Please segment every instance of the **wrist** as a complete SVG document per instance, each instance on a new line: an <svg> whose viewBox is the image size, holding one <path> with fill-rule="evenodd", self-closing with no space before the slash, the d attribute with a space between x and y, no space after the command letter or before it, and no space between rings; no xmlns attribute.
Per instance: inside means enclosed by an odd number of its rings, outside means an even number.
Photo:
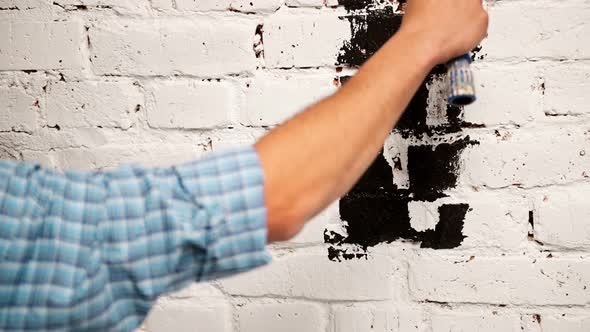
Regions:
<svg viewBox="0 0 590 332"><path fill-rule="evenodd" d="M431 35L420 31L408 31L401 29L390 41L396 40L399 45L395 47L403 47L407 54L413 57L415 65L425 69L428 72L437 65L441 63L442 56L440 54L442 49Z"/></svg>

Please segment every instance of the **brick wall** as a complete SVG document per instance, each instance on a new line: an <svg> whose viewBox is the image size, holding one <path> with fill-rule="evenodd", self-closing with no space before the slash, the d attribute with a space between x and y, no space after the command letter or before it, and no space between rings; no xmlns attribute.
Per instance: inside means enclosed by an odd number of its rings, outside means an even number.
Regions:
<svg viewBox="0 0 590 332"><path fill-rule="evenodd" d="M474 54L479 101L464 110L448 107L444 101L444 68L435 68L416 95L404 117L385 144L382 153L354 189L308 225L301 234L290 242L273 245L274 264L246 275L191 287L160 300L142 328L147 331L308 331L312 332L409 331L590 331L590 87L590 2L584 1L489 0L488 6L491 17L490 36ZM394 1L312 0L0 0L0 158L39 162L58 169L109 169L130 161L157 166L193 159L208 151L247 144L315 100L335 91L400 26L400 5Z"/></svg>

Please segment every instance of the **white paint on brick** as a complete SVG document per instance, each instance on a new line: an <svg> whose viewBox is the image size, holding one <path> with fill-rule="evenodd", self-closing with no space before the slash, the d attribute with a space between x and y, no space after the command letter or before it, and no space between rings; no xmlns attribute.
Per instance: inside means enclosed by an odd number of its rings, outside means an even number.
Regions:
<svg viewBox="0 0 590 332"><path fill-rule="evenodd" d="M0 88L0 131L16 131L33 132L37 127L37 122L39 114L40 106L42 102L40 96L35 97L23 88L17 87L8 87L4 86Z"/></svg>
<svg viewBox="0 0 590 332"><path fill-rule="evenodd" d="M576 186L566 187L551 188L551 190L544 190L537 195L535 203L537 211L536 217L534 220L534 238L548 245L554 245L569 248L590 247L590 205L589 201L590 193L590 184L585 184Z"/></svg>
<svg viewBox="0 0 590 332"><path fill-rule="evenodd" d="M494 314L491 310L480 314L456 312L451 311L447 312L436 312L432 317L432 332L470 332L474 331L483 332L495 332L499 331L508 332L521 332L520 316L514 315L502 315Z"/></svg>
<svg viewBox="0 0 590 332"><path fill-rule="evenodd" d="M590 316L572 315L568 315L565 314L557 316L556 315L548 316L543 315L541 324L544 332L560 332L564 331L571 332L585 332L590 331Z"/></svg>
<svg viewBox="0 0 590 332"><path fill-rule="evenodd" d="M590 278L590 260L581 258L561 258L557 260L549 258L530 258L525 256L507 257L456 257L436 257L425 254L410 263L409 282L411 294L417 300L425 301L452 302L529 305L587 305L590 301L590 290L586 287Z"/></svg>
<svg viewBox="0 0 590 332"><path fill-rule="evenodd" d="M148 124L155 128L174 128L201 129L228 126L231 122L231 114L232 108L235 103L235 93L231 84L226 82L219 82L175 80L155 83L149 89L154 99L154 105L148 108Z"/></svg>
<svg viewBox="0 0 590 332"><path fill-rule="evenodd" d="M249 13L267 13L275 11L283 4L284 0L206 0L202 1L184 0L154 0L153 5L155 9L163 11L177 10L178 11L199 11L223 11L232 10Z"/></svg>
<svg viewBox="0 0 590 332"><path fill-rule="evenodd" d="M97 74L124 75L140 75L144 76L182 74L207 77L246 72L254 69L256 65L252 43L256 25L254 21L242 19L205 19L199 20L169 19L136 20L128 19L101 21L89 29L90 39L92 44L91 55L94 70Z"/></svg>
<svg viewBox="0 0 590 332"><path fill-rule="evenodd" d="M325 5L335 5L335 1L331 0L325 1L327 0L286 0L285 2L287 6L294 7L321 7ZM332 3L327 3L327 2L331 2Z"/></svg>
<svg viewBox="0 0 590 332"><path fill-rule="evenodd" d="M238 306L237 310L238 322L238 330L242 332L274 331L289 332L296 332L303 331L316 332L325 331L325 322L326 312L322 307L316 304L306 303L295 303L273 302L260 303L256 301Z"/></svg>
<svg viewBox="0 0 590 332"><path fill-rule="evenodd" d="M244 110L241 116L241 124L252 126L270 126L279 124L288 119L320 99L333 93L336 89L333 83L334 76L324 73L314 74L282 74L258 75L241 83L245 98Z"/></svg>
<svg viewBox="0 0 590 332"><path fill-rule="evenodd" d="M590 107L588 104L588 97L590 94L590 66L579 66L567 64L569 65L558 65L547 68L544 77L545 88L544 105L544 111L550 115L577 115L590 114Z"/></svg>
<svg viewBox="0 0 590 332"><path fill-rule="evenodd" d="M347 20L340 19L336 13L325 11L315 14L300 13L292 10L280 10L280 11L266 19L264 23L264 47L265 63L268 68L276 68L331 66L336 63L336 57L345 40L350 39L350 27Z"/></svg>
<svg viewBox="0 0 590 332"><path fill-rule="evenodd" d="M98 9L103 11L114 10L117 14L130 15L147 15L150 10L149 2L145 0L135 1L137 0L57 0L52 2L54 6L59 6L68 10L76 10L81 6L85 6L85 8L92 10Z"/></svg>
<svg viewBox="0 0 590 332"><path fill-rule="evenodd" d="M421 201L412 201L408 203L408 207L411 227L415 230L420 232L425 231L430 229L434 230L437 223L438 223L439 219L438 207L440 206L441 202L437 202L433 203Z"/></svg>
<svg viewBox="0 0 590 332"><path fill-rule="evenodd" d="M149 332L167 332L171 331L178 332L206 331L215 332L228 332L232 331L232 308L228 301L222 298L207 297L194 301L162 301L152 309L145 323L145 329Z"/></svg>
<svg viewBox="0 0 590 332"><path fill-rule="evenodd" d="M39 70L62 69L76 69L80 67L82 60L81 56L82 26L80 21L52 22L44 22L8 20L0 23L0 65L0 70Z"/></svg>
<svg viewBox="0 0 590 332"><path fill-rule="evenodd" d="M488 37L483 44L485 51L488 55L488 59L507 58L535 58L546 57L570 59L588 59L590 52L590 44L586 42L590 31L590 9L584 0L575 0L565 2L543 1L530 2L524 7L519 2L506 1L496 2L494 6L489 6L490 22Z"/></svg>
<svg viewBox="0 0 590 332"><path fill-rule="evenodd" d="M0 9L7 10L22 10L35 9L44 5L48 2L41 0L0 0Z"/></svg>
<svg viewBox="0 0 590 332"><path fill-rule="evenodd" d="M476 62L473 69L476 73L477 102L464 108L464 121L475 124L479 124L487 126L493 126L511 124L523 125L534 120L539 119L543 116L540 100L541 91L536 80L537 71L534 67L523 65L502 65L478 66Z"/></svg>
<svg viewBox="0 0 590 332"><path fill-rule="evenodd" d="M395 308L388 306L381 306L377 307L362 305L351 305L347 306L340 306L333 309L333 324L331 332L360 332L383 331L393 332L394 331L403 331L399 329L399 318Z"/></svg>
<svg viewBox="0 0 590 332"><path fill-rule="evenodd" d="M584 152L589 150L590 141L587 130L582 126L577 126L548 128L539 130L499 130L498 132L480 136L473 135L472 138L479 141L479 145L468 147L462 156L463 167L464 171L460 174L460 181L473 186L484 186L494 188L514 186L525 188L555 184L569 183L586 179L590 173L590 155Z"/></svg>
<svg viewBox="0 0 590 332"><path fill-rule="evenodd" d="M128 129L133 125L137 113L145 109L144 97L139 88L130 81L123 81L119 82L59 82L49 85L47 89L47 112L46 121L49 126L72 127L106 127Z"/></svg>
<svg viewBox="0 0 590 332"><path fill-rule="evenodd" d="M463 235L466 236L460 247L464 249L489 247L506 250L515 249L526 245L528 224L529 208L528 202L523 198L505 193L500 194L494 193L472 193L464 202L468 202L470 209L464 219Z"/></svg>
<svg viewBox="0 0 590 332"><path fill-rule="evenodd" d="M310 250L308 252L292 254L276 259L271 265L256 271L221 281L222 288L231 295L252 296L270 296L301 297L313 299L340 300L377 300L391 298L394 294L394 285L401 272L400 263L390 258L379 255L371 256L367 259L339 262L329 261L324 250L314 252Z"/></svg>
<svg viewBox="0 0 590 332"><path fill-rule="evenodd" d="M499 195L495 193L487 193L478 192L465 195L455 194L453 198L444 198L433 202L417 201L411 201L408 205L411 227L418 231L434 230L439 222L439 208L444 204L468 204L469 208L463 220L464 224L462 233L465 237L461 244L460 249L492 247L506 249L523 247L526 243L527 237L529 209L528 201L523 198L506 194Z"/></svg>

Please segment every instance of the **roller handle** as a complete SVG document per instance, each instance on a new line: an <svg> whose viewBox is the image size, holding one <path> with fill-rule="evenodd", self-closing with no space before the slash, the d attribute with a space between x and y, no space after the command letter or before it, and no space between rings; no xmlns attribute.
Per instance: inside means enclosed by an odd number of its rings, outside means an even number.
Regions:
<svg viewBox="0 0 590 332"><path fill-rule="evenodd" d="M472 103L476 100L475 89L472 72L470 66L472 60L469 54L466 54L455 59L448 63L448 76L450 81L448 103L457 106L464 106Z"/></svg>

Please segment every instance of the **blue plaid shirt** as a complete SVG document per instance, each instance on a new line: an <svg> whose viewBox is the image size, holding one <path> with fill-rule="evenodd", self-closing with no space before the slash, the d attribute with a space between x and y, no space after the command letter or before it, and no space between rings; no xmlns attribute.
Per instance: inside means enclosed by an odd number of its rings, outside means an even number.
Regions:
<svg viewBox="0 0 590 332"><path fill-rule="evenodd" d="M140 325L154 302L161 295L181 288L192 282L218 278L254 268L271 261L266 249L266 211L263 198L263 174L255 149L249 147L223 153L212 154L202 159L176 167L150 170L135 166L126 166L111 172L68 172L63 174L34 165L7 161L0 161L0 330L63 330L130 331Z"/></svg>

